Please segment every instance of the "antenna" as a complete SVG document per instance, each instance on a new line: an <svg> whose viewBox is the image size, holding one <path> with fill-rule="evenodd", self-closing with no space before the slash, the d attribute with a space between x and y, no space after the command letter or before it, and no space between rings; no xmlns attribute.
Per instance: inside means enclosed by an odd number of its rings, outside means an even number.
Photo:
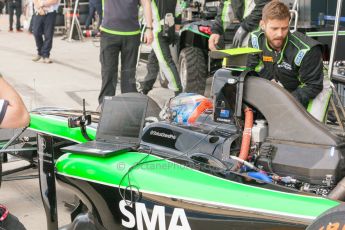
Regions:
<svg viewBox="0 0 345 230"><path fill-rule="evenodd" d="M86 116L85 101L85 98L83 98L83 116Z"/></svg>

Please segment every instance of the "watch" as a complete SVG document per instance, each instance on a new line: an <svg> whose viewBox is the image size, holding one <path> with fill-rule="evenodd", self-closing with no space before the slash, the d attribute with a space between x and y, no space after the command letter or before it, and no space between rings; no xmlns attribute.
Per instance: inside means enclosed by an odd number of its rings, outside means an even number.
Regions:
<svg viewBox="0 0 345 230"><path fill-rule="evenodd" d="M145 30L153 30L153 27L146 27Z"/></svg>

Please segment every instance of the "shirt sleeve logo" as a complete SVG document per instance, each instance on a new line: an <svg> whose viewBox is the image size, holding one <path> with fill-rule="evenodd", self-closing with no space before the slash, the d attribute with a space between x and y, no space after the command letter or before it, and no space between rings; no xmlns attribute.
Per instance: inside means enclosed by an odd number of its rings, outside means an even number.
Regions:
<svg viewBox="0 0 345 230"><path fill-rule="evenodd" d="M253 34L252 35L251 40L252 38L252 44L253 48L259 49L258 37Z"/></svg>
<svg viewBox="0 0 345 230"><path fill-rule="evenodd" d="M308 50L300 50L297 54L295 58L295 64L298 66L300 66L301 63L307 51Z"/></svg>

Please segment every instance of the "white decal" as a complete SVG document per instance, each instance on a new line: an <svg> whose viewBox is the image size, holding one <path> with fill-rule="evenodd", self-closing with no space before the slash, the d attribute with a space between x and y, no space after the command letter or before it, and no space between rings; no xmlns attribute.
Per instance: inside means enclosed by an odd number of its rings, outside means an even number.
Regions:
<svg viewBox="0 0 345 230"><path fill-rule="evenodd" d="M157 136L170 139L176 140L176 135L171 134L167 134L165 133L152 130L150 131L150 135L152 135Z"/></svg>
<svg viewBox="0 0 345 230"><path fill-rule="evenodd" d="M137 202L135 204L135 208L136 220L132 213L131 213L125 208L126 206L133 207L129 201L121 200L119 204L120 210L124 216L128 217L128 221L122 220L122 225L128 228L132 228L136 225L138 230L145 230L143 229L152 230L158 229L161 230L166 230L166 218L165 220L166 215L164 206L155 205L153 206L151 218L150 218L145 204ZM168 230L191 230L187 217L185 213L184 209L178 208L174 208L169 225ZM156 225L158 221L158 226Z"/></svg>
<svg viewBox="0 0 345 230"><path fill-rule="evenodd" d="M120 211L121 211L123 215L125 215L128 219L128 221L126 221L122 219L122 224L124 227L131 228L135 227L135 219L134 215L125 208L125 206L133 207L132 206L132 205L127 204L125 200L121 200L119 204Z"/></svg>
<svg viewBox="0 0 345 230"><path fill-rule="evenodd" d="M284 68L288 70L292 70L292 68L290 64L288 63L283 61L282 63L277 66L280 68Z"/></svg>
<svg viewBox="0 0 345 230"><path fill-rule="evenodd" d="M152 211L151 222L145 205L146 204L137 202L135 205L136 209L137 227L138 230L142 230L144 229L143 224L145 223L147 230L155 230L156 228L157 220L158 218L159 227L158 229L166 230L165 223L165 210L164 206L159 206L155 205Z"/></svg>
<svg viewBox="0 0 345 230"><path fill-rule="evenodd" d="M175 208L173 213L172 216L169 226L168 230L191 230L191 228L188 222L186 215L184 211L184 209L179 208ZM180 219L181 224L179 227L178 223Z"/></svg>

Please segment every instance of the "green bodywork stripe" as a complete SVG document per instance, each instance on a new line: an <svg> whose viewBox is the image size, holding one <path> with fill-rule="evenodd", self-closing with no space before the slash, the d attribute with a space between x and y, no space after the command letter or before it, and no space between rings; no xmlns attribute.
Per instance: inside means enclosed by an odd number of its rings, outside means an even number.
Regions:
<svg viewBox="0 0 345 230"><path fill-rule="evenodd" d="M238 208L249 211L252 210L268 213L274 213L298 218L298 217L307 219L311 221L325 211L333 207L337 206L340 202L315 196L309 196L289 193L266 189L232 181L201 172L179 164L149 154L134 152L119 154L110 157L102 158L91 156L66 153L58 159L56 163L56 169L58 174L64 175L116 187L129 185L128 178L129 178L132 186L136 186L139 190L157 194L162 194L169 197L178 197L190 200L197 200L202 202L219 204L225 206ZM51 115L35 114L31 114L30 128L38 132L50 134L54 136L62 137L77 142L85 142L80 132L80 128L68 128L67 123L67 118L59 117ZM95 128L88 128L87 132L94 139L96 131ZM127 173L131 167L132 169L128 176ZM142 164L135 166L140 161Z"/></svg>
<svg viewBox="0 0 345 230"><path fill-rule="evenodd" d="M225 1L224 4L224 6L222 10L222 15L221 17L223 29L224 31L226 30L225 21L225 17L227 16L228 12L228 8L230 5L231 1L229 0L230 1Z"/></svg>
<svg viewBox="0 0 345 230"><path fill-rule="evenodd" d="M249 67L236 67L238 68L234 67L228 67L230 68L225 68L233 71L238 71L242 72L247 70L251 70L250 69Z"/></svg>
<svg viewBox="0 0 345 230"><path fill-rule="evenodd" d="M134 152L129 152L105 158L67 153L58 159L56 165L57 173L68 176L116 187L121 186L125 187L129 185L128 176L131 184L140 190L148 193L161 194L168 197L175 198L180 198L190 200L197 200L204 203L214 203L229 207L236 207L245 210L254 210L269 213L279 213L283 215L294 217L304 217L311 221L325 211L337 205L341 202L326 199L321 197L301 195L270 190L244 184L224 179L204 173L176 163L162 159L156 156ZM125 173L134 166L128 175ZM142 162L136 167L137 162Z"/></svg>
<svg viewBox="0 0 345 230"><path fill-rule="evenodd" d="M140 30L127 32L115 31L116 30L107 29L101 26L100 25L100 30L107 33L115 35L121 35L126 36L137 35L141 33L141 31Z"/></svg>
<svg viewBox="0 0 345 230"><path fill-rule="evenodd" d="M329 36L333 36L333 31L320 31L316 32L307 32L306 35L310 37L316 37ZM345 35L345 31L340 31L339 30L338 35L343 36Z"/></svg>
<svg viewBox="0 0 345 230"><path fill-rule="evenodd" d="M39 132L41 131L47 134L68 139L79 143L83 142L87 142L81 133L80 128L69 128L68 125L67 119L63 119L60 117L49 115L43 115L30 113L30 124L29 129L34 130ZM87 128L87 132L90 137L90 138L95 139L96 133L96 129L88 127Z"/></svg>

